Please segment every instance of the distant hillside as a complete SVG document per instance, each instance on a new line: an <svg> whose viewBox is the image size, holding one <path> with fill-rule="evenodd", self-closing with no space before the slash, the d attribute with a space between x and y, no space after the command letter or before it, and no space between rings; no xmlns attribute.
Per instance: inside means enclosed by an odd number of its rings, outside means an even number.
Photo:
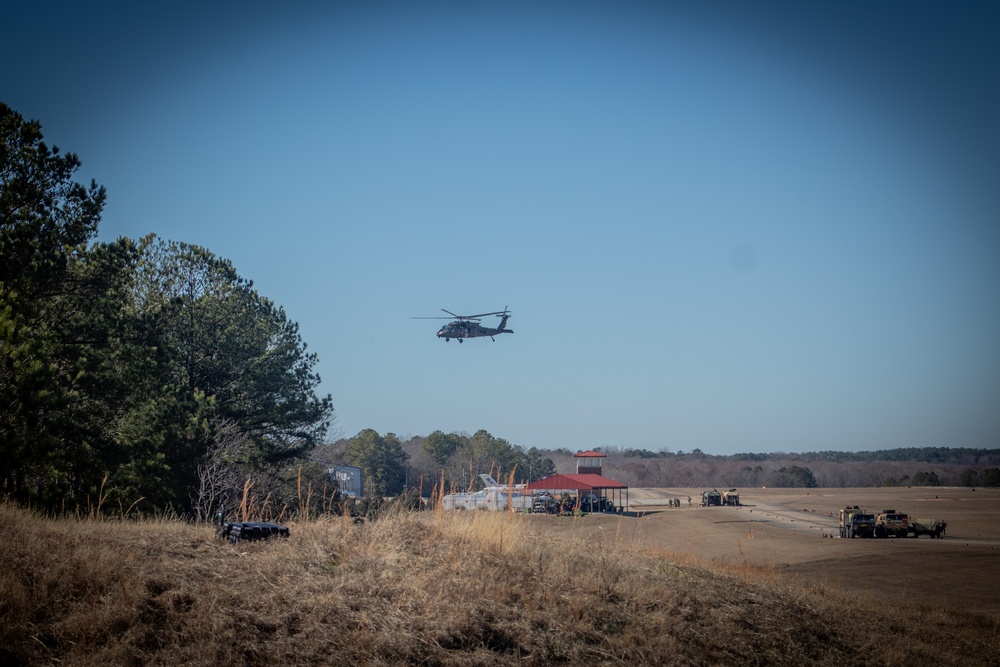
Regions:
<svg viewBox="0 0 1000 667"><path fill-rule="evenodd" d="M1000 465L1000 449L985 449L930 447L920 447L856 452L831 451L808 452L800 454L776 453L760 454L744 453L736 454L731 457L741 460L758 461L795 458L804 461L864 462L883 461L890 462L916 462L976 466L993 466Z"/></svg>
<svg viewBox="0 0 1000 667"><path fill-rule="evenodd" d="M1000 449L933 448L927 447L854 452L827 451L800 453L742 453L731 455L710 455L697 450L690 452L652 452L645 450L605 448L604 468L607 476L634 486L655 487L754 487L758 486L789 487L973 486L1000 487ZM552 453L558 470L571 470L574 465L571 453L561 451Z"/></svg>

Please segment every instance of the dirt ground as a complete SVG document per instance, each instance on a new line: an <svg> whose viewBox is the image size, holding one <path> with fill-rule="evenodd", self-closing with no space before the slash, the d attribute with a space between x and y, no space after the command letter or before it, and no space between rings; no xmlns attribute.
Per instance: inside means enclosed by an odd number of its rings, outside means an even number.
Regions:
<svg viewBox="0 0 1000 667"><path fill-rule="evenodd" d="M577 519L555 518L551 527L591 540L620 542L697 561L761 565L830 589L913 603L987 612L1000 616L1000 490L945 487L826 489L739 489L742 507L699 507L702 489L629 489L630 516L591 515ZM941 538L839 539L838 510L854 504L874 514L892 508L916 518L947 521L946 534ZM681 507L668 507L670 498L681 498Z"/></svg>

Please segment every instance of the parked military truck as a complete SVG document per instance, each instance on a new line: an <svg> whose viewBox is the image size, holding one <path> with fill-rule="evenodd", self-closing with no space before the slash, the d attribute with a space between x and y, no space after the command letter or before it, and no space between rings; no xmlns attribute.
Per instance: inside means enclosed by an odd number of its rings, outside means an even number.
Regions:
<svg viewBox="0 0 1000 667"><path fill-rule="evenodd" d="M714 489L711 491L704 491L702 494L701 506L718 506L722 504L722 498L720 492Z"/></svg>
<svg viewBox="0 0 1000 667"><path fill-rule="evenodd" d="M874 537L874 533L876 518L873 514L869 513L855 505L846 507L840 510L839 523L840 521L840 538L870 538Z"/></svg>
<svg viewBox="0 0 1000 667"><path fill-rule="evenodd" d="M876 516L875 522L874 535L877 538L894 537L907 537L910 530L909 523L909 518L907 514L898 512L892 509L887 509Z"/></svg>
<svg viewBox="0 0 1000 667"><path fill-rule="evenodd" d="M918 518L910 522L910 534L913 538L922 535L928 535L933 539L941 538L944 535L946 527L946 522L933 519Z"/></svg>
<svg viewBox="0 0 1000 667"><path fill-rule="evenodd" d="M721 493L721 504L724 506L733 506L737 507L740 506L740 501L739 492L734 488L725 491Z"/></svg>

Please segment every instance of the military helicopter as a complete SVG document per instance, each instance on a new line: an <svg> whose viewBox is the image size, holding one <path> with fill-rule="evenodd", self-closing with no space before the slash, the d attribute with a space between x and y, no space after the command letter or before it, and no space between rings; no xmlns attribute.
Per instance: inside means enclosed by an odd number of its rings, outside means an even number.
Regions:
<svg viewBox="0 0 1000 667"><path fill-rule="evenodd" d="M451 317L417 317L409 319L453 319L453 321L443 326L436 334L438 338L443 338L448 342L455 337L460 344L467 338L481 337L488 336L495 342L494 336L503 333L515 333L511 330L504 328L511 314L505 306L504 311L500 311L474 315L457 315L445 309L441 309ZM494 315L501 317L500 325L496 328L482 326L479 322L479 318Z"/></svg>

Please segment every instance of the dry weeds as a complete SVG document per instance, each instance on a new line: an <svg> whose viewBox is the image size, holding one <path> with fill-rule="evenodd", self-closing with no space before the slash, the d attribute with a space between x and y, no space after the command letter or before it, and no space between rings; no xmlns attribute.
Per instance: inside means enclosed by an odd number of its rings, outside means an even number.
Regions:
<svg viewBox="0 0 1000 667"><path fill-rule="evenodd" d="M613 532L589 545L550 535L537 517L483 512L400 514L359 526L336 517L292 525L290 540L234 546L216 539L211 527L164 520L108 521L46 518L0 503L7 539L0 558L0 663L28 665L281 665L607 665L998 664L998 620L995 616L852 600L826 588L794 585L766 568L707 564L623 547Z"/></svg>

